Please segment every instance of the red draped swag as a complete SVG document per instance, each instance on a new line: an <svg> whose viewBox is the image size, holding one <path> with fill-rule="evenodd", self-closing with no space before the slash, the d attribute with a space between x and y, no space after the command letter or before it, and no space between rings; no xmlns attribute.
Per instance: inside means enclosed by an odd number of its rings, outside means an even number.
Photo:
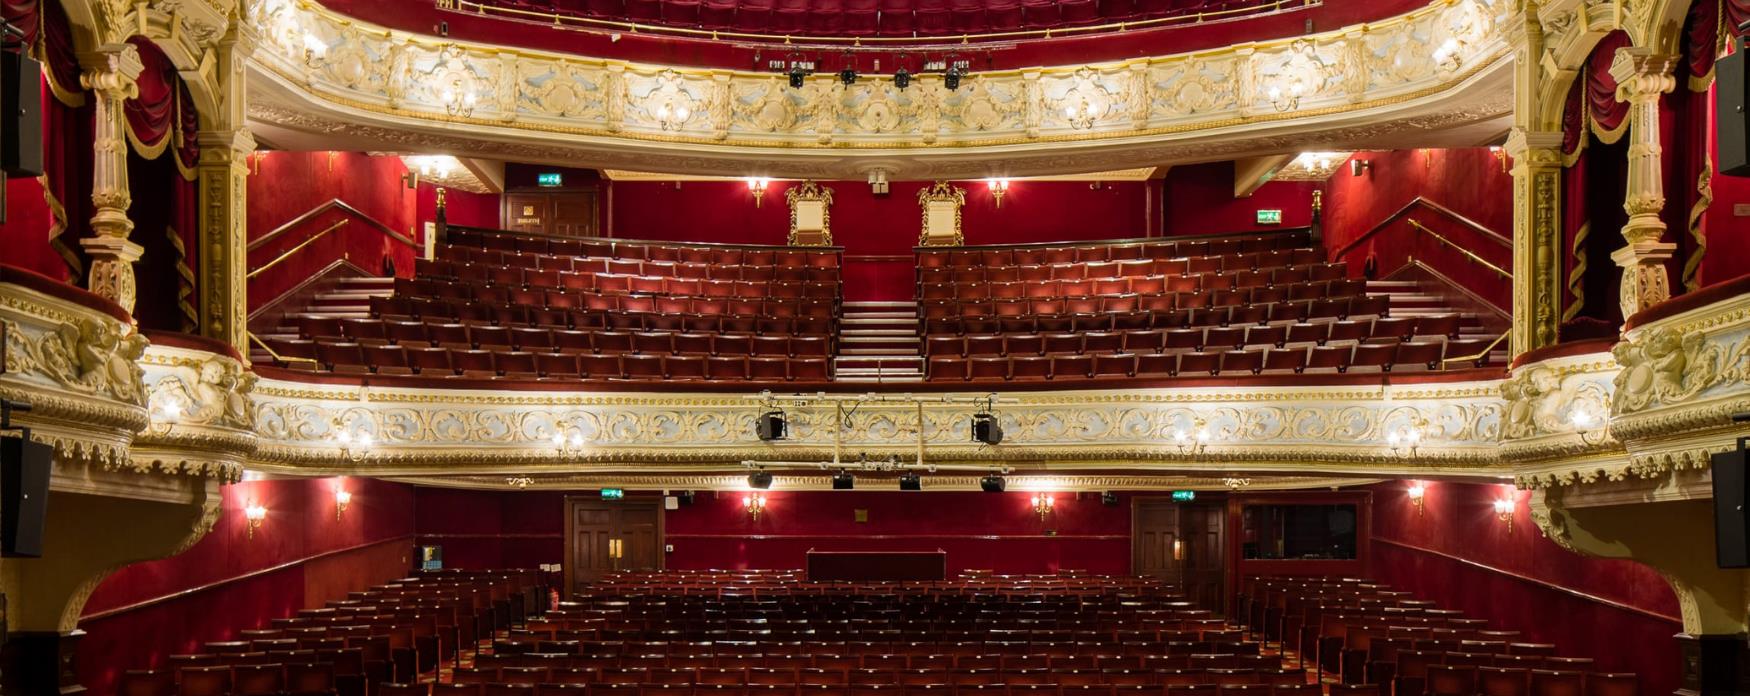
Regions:
<svg viewBox="0 0 1750 696"><path fill-rule="evenodd" d="M129 178L133 195L129 215L135 224L131 239L146 250L136 267L141 299L136 308L136 320L146 328L192 333L198 329L197 315L192 301L196 279L193 269L198 217L196 171L198 156L196 113L187 90L170 59L148 40L137 36L129 41L136 46L144 66L138 81L138 96L124 102L127 136L133 147L129 159Z"/></svg>
<svg viewBox="0 0 1750 696"><path fill-rule="evenodd" d="M1566 254L1564 265L1566 293L1561 340L1575 340L1613 334L1621 319L1617 299L1620 276L1608 255L1624 244L1620 230L1627 217L1622 205L1626 191L1626 144L1622 139L1629 126L1627 103L1616 101L1616 81L1608 73L1618 49L1631 45L1627 34L1618 30L1606 35L1593 49L1566 97L1562 122L1564 163L1561 226Z"/></svg>
<svg viewBox="0 0 1750 696"><path fill-rule="evenodd" d="M23 30L30 53L44 65L42 124L45 172L41 178L8 181L9 218L2 237L19 245L21 259L28 259L45 245L51 255L44 264L25 264L51 276L74 279L83 278L86 258L77 241L91 216L90 192L92 177L93 108L80 83L71 27L60 2L36 0L0 0L0 11L10 23Z"/></svg>
<svg viewBox="0 0 1750 696"><path fill-rule="evenodd" d="M1662 98L1661 119L1661 136L1666 204L1660 215L1669 230L1666 239L1677 244L1677 252L1670 267L1673 295L1699 289L1701 282L1699 271L1706 251L1705 213L1712 199L1711 179L1714 169L1709 148L1709 128L1696 126L1710 121L1714 63L1723 45L1720 24L1720 1L1697 0L1690 6L1680 37L1680 59L1677 69L1675 90ZM1745 4L1750 7L1750 0L1736 0ZM1724 0L1730 6L1734 0Z"/></svg>

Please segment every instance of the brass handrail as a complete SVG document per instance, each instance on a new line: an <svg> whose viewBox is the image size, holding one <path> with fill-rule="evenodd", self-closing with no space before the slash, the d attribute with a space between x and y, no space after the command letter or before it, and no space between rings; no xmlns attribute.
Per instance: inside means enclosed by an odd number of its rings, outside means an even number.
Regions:
<svg viewBox="0 0 1750 696"><path fill-rule="evenodd" d="M1507 338L1508 334L1504 332L1480 352L1474 355L1448 358L1442 358L1442 364L1443 368L1447 363L1462 362L1474 362L1482 360L1492 353L1501 342Z"/></svg>
<svg viewBox="0 0 1750 696"><path fill-rule="evenodd" d="M1179 24L1193 24L1245 15L1259 15L1282 11L1286 8L1320 6L1324 0L1278 0L1258 6L1209 11L1190 14L1094 25L932 36L818 36L732 31L656 25L504 7L471 0L435 0L435 9L481 15L498 15L537 20L563 28L570 22L578 27L652 34L665 34L714 40L735 39L786 44L811 43L857 46L868 44L913 45L944 45L1003 39L1051 38L1055 36L1082 35L1107 31L1121 31Z"/></svg>
<svg viewBox="0 0 1750 696"><path fill-rule="evenodd" d="M341 220L319 232L276 257L257 269L250 271L246 274L246 280L251 279L281 263L329 233L348 224L351 220Z"/></svg>
<svg viewBox="0 0 1750 696"><path fill-rule="evenodd" d="M264 341L257 335L252 332L248 332L248 338L264 351L277 362L300 362L314 364L318 364L319 361L309 358L293 356L284 356L276 352Z"/></svg>
<svg viewBox="0 0 1750 696"><path fill-rule="evenodd" d="M1413 219L1405 219L1408 224L1425 234L1432 237L1441 243L1456 250L1472 261L1477 263L1495 272L1504 278L1511 280L1512 274L1508 271L1492 263L1475 253L1452 241Z"/></svg>

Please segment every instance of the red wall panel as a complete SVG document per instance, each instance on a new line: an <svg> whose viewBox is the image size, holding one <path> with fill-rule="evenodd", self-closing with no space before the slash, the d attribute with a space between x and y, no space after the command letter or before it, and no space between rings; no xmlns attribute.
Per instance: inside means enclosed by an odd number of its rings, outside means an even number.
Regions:
<svg viewBox="0 0 1750 696"><path fill-rule="evenodd" d="M1705 236L1707 247L1698 270L1699 281L1703 286L1712 285L1739 277L1749 272L1742 261L1750 256L1750 217L1739 217L1734 208L1735 204L1750 203L1750 178L1716 175L1711 180L1713 199L1704 218ZM1718 152L1718 129L1715 124L1715 110L1711 102L1707 110L1710 162L1721 162ZM1688 229L1669 231L1665 241L1672 241L1675 235L1688 235ZM1682 282L1679 276L1671 278L1673 285ZM1717 82L1712 92L1717 96Z"/></svg>
<svg viewBox="0 0 1750 696"><path fill-rule="evenodd" d="M446 190L446 220L452 224L493 229L501 228L500 219L500 196L496 194L481 194L451 188ZM432 221L436 219L436 186L429 183L420 183L417 192L417 221L422 229L425 222Z"/></svg>
<svg viewBox="0 0 1750 696"><path fill-rule="evenodd" d="M43 188L36 177L6 179L5 222L0 224L0 246L7 250L5 263L24 268L58 280L79 282L83 279L72 279L66 264L49 244L49 232L53 222L50 210L43 196ZM74 239L75 235L67 235L68 240Z"/></svg>
<svg viewBox="0 0 1750 696"><path fill-rule="evenodd" d="M1419 513L1408 497L1405 482L1374 485L1373 575L1383 582L1474 616L1489 618L1492 626L1520 630L1533 640L1556 643L1562 654L1595 657L1600 671L1632 671L1642 676L1642 693L1670 693L1678 685L1678 653L1672 635L1681 631L1675 594L1653 569L1633 562L1578 556L1543 537L1529 517L1525 493L1500 486L1426 481L1423 508ZM1511 533L1493 511L1494 500L1511 495L1517 503ZM1588 595L1630 606L1632 611L1590 599Z"/></svg>
<svg viewBox="0 0 1750 696"><path fill-rule="evenodd" d="M1318 184L1307 182L1268 182L1259 187L1249 198L1234 198L1234 165L1231 161L1201 164L1173 166L1164 177L1164 232L1165 236L1202 235L1235 232L1265 231L1289 227L1302 227L1310 224L1312 195ZM1281 225L1257 225L1255 212L1265 209L1281 210L1283 217Z"/></svg>
<svg viewBox="0 0 1750 696"><path fill-rule="evenodd" d="M204 642L231 639L238 631L267 625L270 620L403 575L411 565L413 490L403 485L362 478L253 481L223 487L220 513L212 530L186 552L172 558L127 566L103 580L84 607L85 615L124 610L80 622L87 635L79 647L80 681L97 693L105 693L123 670L162 666L168 655L195 652ZM268 517L251 537L247 532L242 509L253 503L268 508ZM354 494L347 510L337 518L333 491L341 485ZM168 596L200 587L186 596ZM153 602L129 611L126 606Z"/></svg>
<svg viewBox="0 0 1750 696"><path fill-rule="evenodd" d="M445 567L465 569L526 568L563 562L564 494L556 492L515 492L481 491L420 487L414 493L414 522L420 544L442 546Z"/></svg>
<svg viewBox="0 0 1750 696"><path fill-rule="evenodd" d="M252 242L332 200L342 201L400 234L419 240L417 192L407 188L401 177L408 171L398 156L376 156L353 152L304 152L273 151L256 154L251 163L258 172L248 178L248 237ZM251 310L274 299L336 260L346 258L370 273L380 273L384 258L393 258L398 274L410 275L416 251L392 240L361 220L353 219L345 227L335 230L268 272L251 280L248 294ZM248 254L253 270L335 223L351 217L332 210Z"/></svg>

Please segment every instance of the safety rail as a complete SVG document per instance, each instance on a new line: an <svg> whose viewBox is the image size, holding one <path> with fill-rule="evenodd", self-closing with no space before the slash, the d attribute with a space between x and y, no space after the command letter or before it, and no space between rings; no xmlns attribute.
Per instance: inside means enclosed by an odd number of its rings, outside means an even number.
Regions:
<svg viewBox="0 0 1750 696"><path fill-rule="evenodd" d="M328 234L349 224L351 220L341 220L310 237L256 269L249 271L246 275L246 279L251 279L280 264Z"/></svg>
<svg viewBox="0 0 1750 696"><path fill-rule="evenodd" d="M1410 226L1427 235L1444 245L1457 251L1471 261L1487 268L1506 279L1511 280L1513 274L1506 270L1433 230L1412 218L1407 218L1406 221Z"/></svg>

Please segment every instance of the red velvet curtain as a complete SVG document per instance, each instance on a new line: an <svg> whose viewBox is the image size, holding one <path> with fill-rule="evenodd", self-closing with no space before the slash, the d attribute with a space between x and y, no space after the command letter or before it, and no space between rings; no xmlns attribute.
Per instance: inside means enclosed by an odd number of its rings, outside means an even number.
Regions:
<svg viewBox="0 0 1750 696"><path fill-rule="evenodd" d="M1661 136L1666 204L1660 215L1667 227L1667 239L1678 246L1670 268L1673 295L1700 288L1699 270L1706 251L1706 212L1711 202L1711 184L1713 166L1710 155L1708 129L1698 125L1707 123L1711 109L1709 92L1713 81L1713 67L1721 46L1719 26L1721 4L1717 1L1698 0L1690 6L1680 38L1680 56L1676 89L1662 98Z"/></svg>
<svg viewBox="0 0 1750 696"><path fill-rule="evenodd" d="M0 0L0 11L8 21L24 31L32 55L44 66L42 124L45 172L36 186L9 186L9 190L27 191L34 199L8 201L13 211L30 211L4 227L6 241L37 249L45 243L64 266L59 277L76 280L83 277L86 259L76 240L83 235L91 215L90 194L92 158L92 108L78 81L80 70L75 54L71 28L60 2L36 0Z"/></svg>
<svg viewBox="0 0 1750 696"><path fill-rule="evenodd" d="M1616 100L1616 82L1608 73L1618 49L1631 45L1626 33L1619 31L1606 35L1592 51L1567 96L1562 121L1564 166L1561 227L1565 251L1564 278L1565 292L1561 341L1578 340L1613 335L1622 321L1617 295L1621 275L1609 255L1624 244L1620 229L1627 219L1622 204L1626 193L1626 142L1622 138L1628 128L1628 104Z"/></svg>
<svg viewBox="0 0 1750 696"><path fill-rule="evenodd" d="M1737 30L1739 26L1750 19L1750 0L1717 0L1722 4L1724 15L1724 29L1731 34L1741 36L1745 34ZM1710 0L1696 0L1700 2L1707 2Z"/></svg>
<svg viewBox="0 0 1750 696"><path fill-rule="evenodd" d="M129 216L136 224L132 239L146 249L136 269L142 301L135 317L147 328L186 332L198 330L197 315L192 301L196 288L192 250L197 250L198 207L194 165L198 162L197 117L191 97L172 63L159 48L141 36L129 40L136 46L144 66L138 81L138 95L125 102L126 129L134 150L129 164L133 201ZM147 299L161 300L150 304Z"/></svg>
<svg viewBox="0 0 1750 696"><path fill-rule="evenodd" d="M1592 132L1604 143L1615 143L1627 129L1629 108L1627 103L1616 100L1617 81L1608 73L1618 49L1632 45L1626 32L1618 30L1606 35L1594 48L1583 68L1585 76L1585 99Z"/></svg>
<svg viewBox="0 0 1750 696"><path fill-rule="evenodd" d="M1585 79L1575 79L1565 101L1562 124L1562 152L1563 156L1561 225L1564 254L1563 264L1565 291L1561 319L1565 324L1579 315L1586 302L1583 281L1587 268L1584 246L1588 235L1586 207L1585 147L1590 137L1587 128L1585 97L1587 87Z"/></svg>

